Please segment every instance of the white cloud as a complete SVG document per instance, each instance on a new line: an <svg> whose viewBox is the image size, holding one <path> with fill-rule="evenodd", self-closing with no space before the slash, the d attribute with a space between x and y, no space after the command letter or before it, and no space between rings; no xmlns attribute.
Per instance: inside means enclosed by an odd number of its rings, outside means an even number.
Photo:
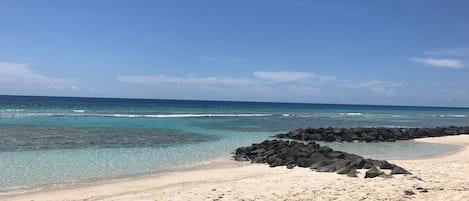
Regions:
<svg viewBox="0 0 469 201"><path fill-rule="evenodd" d="M35 82L42 82L55 81L54 79L50 78L47 77L38 73L37 73L24 64L20 64L5 62L0 62L0 75L2 79L0 81L4 82L12 80L23 79Z"/></svg>
<svg viewBox="0 0 469 201"><path fill-rule="evenodd" d="M39 73L30 68L27 64L22 64L6 62L0 62L0 89L9 91L16 90L48 89L62 90L69 81L68 79L56 78L50 77ZM70 88L69 86L65 88Z"/></svg>
<svg viewBox="0 0 469 201"><path fill-rule="evenodd" d="M306 79L315 77L315 74L308 72L296 72L284 71L281 71L277 72L255 72L253 73L256 77L267 80L275 82L289 82L305 80Z"/></svg>
<svg viewBox="0 0 469 201"><path fill-rule="evenodd" d="M393 96L395 89L396 88L402 85L401 84L397 82L390 82L375 80L370 81L354 83L350 81L346 81L346 82L345 86L349 88L356 89L364 89L368 90L377 95Z"/></svg>
<svg viewBox="0 0 469 201"><path fill-rule="evenodd" d="M335 77L325 76L321 76L314 74L316 73L308 72L302 72L282 71L278 71L276 72L254 72L253 74L257 77L266 80L274 82L290 82L303 81L309 79L317 79L323 81L331 80L335 80Z"/></svg>
<svg viewBox="0 0 469 201"><path fill-rule="evenodd" d="M337 97L337 93L342 95L355 92L350 92L350 89L366 89L365 93L371 92L376 95L383 96L392 96L396 88L402 84L395 82L388 82L375 80L366 82L361 82L342 80L336 80L336 77L321 76L308 72L294 72L282 71L280 72L254 72L255 77L238 77L234 78L219 76L201 76L197 77L191 76L176 76L156 75L152 76L144 75L134 75L117 77L118 81L132 84L152 86L167 86L178 87L182 90L186 89L196 93L203 93L209 91L215 91L219 90L218 93L239 94L249 94L255 97L259 96L266 97L266 90L270 95L274 94L290 93L291 99L300 98L305 99L318 100L322 98L327 98ZM327 85L322 83L327 81ZM333 80L337 81L331 82Z"/></svg>
<svg viewBox="0 0 469 201"><path fill-rule="evenodd" d="M207 86L218 87L236 87L257 86L268 85L277 82L297 82L305 84L304 80L313 79L320 82L325 81L335 80L335 77L325 76L319 76L310 72L296 72L283 71L279 72L254 72L255 78L244 77L230 78L232 77L209 76L201 76L197 77L191 76L176 76L156 75L152 76L144 75L130 75L117 77L118 81L134 84L159 85L193 87Z"/></svg>
<svg viewBox="0 0 469 201"><path fill-rule="evenodd" d="M460 48L446 49L437 50L429 51L425 51L424 54L438 56L445 56L464 57L469 57L469 47L458 47Z"/></svg>
<svg viewBox="0 0 469 201"><path fill-rule="evenodd" d="M141 75L135 76L121 76L117 78L117 80L133 84L163 85L168 85L190 87L208 86L217 87L238 87L247 86L255 84L254 80L246 78L228 78L212 76L204 77L172 77L164 75L149 76Z"/></svg>
<svg viewBox="0 0 469 201"><path fill-rule="evenodd" d="M448 59L430 58L413 58L412 60L419 63L431 66L443 68L458 69L463 69L465 66L464 62L460 60L456 59Z"/></svg>

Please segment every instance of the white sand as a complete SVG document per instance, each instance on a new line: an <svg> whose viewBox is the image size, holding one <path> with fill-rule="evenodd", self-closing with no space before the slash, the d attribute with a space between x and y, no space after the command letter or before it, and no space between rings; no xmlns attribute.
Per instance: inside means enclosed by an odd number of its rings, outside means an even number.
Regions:
<svg viewBox="0 0 469 201"><path fill-rule="evenodd" d="M417 141L460 145L466 147L462 151L448 155L435 158L414 160L391 161L411 171L414 175L398 175L388 179L382 178L364 179L362 173L360 178L352 178L332 173L317 173L305 168L296 168L289 170L284 167L270 168L266 165L261 164L243 165L239 163L222 163L224 167L213 169L195 170L169 173L127 180L122 180L85 186L39 192L11 197L0 197L0 200L10 201L75 200L111 200L116 201L153 200L170 200L174 201L183 200L433 200L444 201L455 200L462 201L469 200L469 148L469 135L421 139ZM413 192L413 195L406 195L405 191Z"/></svg>

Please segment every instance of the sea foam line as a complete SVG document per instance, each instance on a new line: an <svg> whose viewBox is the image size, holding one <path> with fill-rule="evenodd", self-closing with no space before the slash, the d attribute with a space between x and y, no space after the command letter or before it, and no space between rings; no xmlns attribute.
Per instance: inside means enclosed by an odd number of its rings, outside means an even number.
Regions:
<svg viewBox="0 0 469 201"><path fill-rule="evenodd" d="M73 111L72 113L14 113L0 114L0 117L20 117L18 118L25 117L105 117L128 118L191 118L212 117L260 117L273 116L273 114L101 114L85 113L85 111L81 112L81 111L77 112Z"/></svg>
<svg viewBox="0 0 469 201"><path fill-rule="evenodd" d="M364 114L357 112L350 112L348 113L339 113L339 115L354 116L360 116Z"/></svg>
<svg viewBox="0 0 469 201"><path fill-rule="evenodd" d="M259 117L272 116L272 114L159 114L155 115L135 114L112 114L110 115L104 115L102 116L115 117L133 118L137 117L158 118L185 118L204 117Z"/></svg>
<svg viewBox="0 0 469 201"><path fill-rule="evenodd" d="M432 115L435 117L442 117L440 118L449 117L461 118L465 118L468 116L466 115L459 115L453 114L455 115L452 114L448 114L450 115Z"/></svg>

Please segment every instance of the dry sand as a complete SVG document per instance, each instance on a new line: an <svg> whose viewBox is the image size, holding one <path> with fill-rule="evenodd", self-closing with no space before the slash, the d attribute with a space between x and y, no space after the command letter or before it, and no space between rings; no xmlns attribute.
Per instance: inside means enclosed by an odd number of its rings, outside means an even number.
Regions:
<svg viewBox="0 0 469 201"><path fill-rule="evenodd" d="M221 165L217 168L168 173L138 178L101 183L78 187L45 191L10 197L0 197L0 200L10 201L75 200L111 200L120 201L149 200L169 200L173 201L184 200L322 200L448 200L469 200L469 148L469 135L421 139L417 141L460 145L464 147L461 151L449 155L426 159L391 161L411 171L414 175L398 175L391 178L383 178L363 179L363 172L360 178L352 178L332 173L317 173L305 168L295 168L291 170L284 167L271 168L262 164L251 164L247 165L234 162L217 162Z"/></svg>

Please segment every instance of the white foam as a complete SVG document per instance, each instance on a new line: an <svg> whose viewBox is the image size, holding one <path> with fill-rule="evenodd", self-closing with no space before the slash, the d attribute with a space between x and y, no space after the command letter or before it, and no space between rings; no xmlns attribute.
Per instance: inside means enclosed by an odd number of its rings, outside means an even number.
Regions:
<svg viewBox="0 0 469 201"><path fill-rule="evenodd" d="M148 118L189 118L208 117L259 117L272 116L272 114L158 114L154 115L136 114L109 114L111 115L106 115L104 116L114 117L135 118L141 117Z"/></svg>
<svg viewBox="0 0 469 201"><path fill-rule="evenodd" d="M77 111L73 111L72 113L53 113L49 112L37 113L6 113L0 114L0 117L47 117L61 116L62 117L83 117L88 116L107 117L130 118L189 118L212 117L260 117L273 116L273 114L100 114L84 113L84 110Z"/></svg>
<svg viewBox="0 0 469 201"><path fill-rule="evenodd" d="M294 115L297 117L304 118L308 118L315 117L315 115L308 115L304 114L300 114L298 115Z"/></svg>
<svg viewBox="0 0 469 201"><path fill-rule="evenodd" d="M78 113L83 113L86 111L84 110L78 109L80 110L72 110L73 112Z"/></svg>
<svg viewBox="0 0 469 201"><path fill-rule="evenodd" d="M0 112L21 112L25 110L23 109L4 109L0 110Z"/></svg>
<svg viewBox="0 0 469 201"><path fill-rule="evenodd" d="M466 115L459 115L453 114L455 115L451 114L448 114L450 115L432 115L434 116L443 118L448 117L462 118L466 118L468 116Z"/></svg>
<svg viewBox="0 0 469 201"><path fill-rule="evenodd" d="M348 113L339 113L339 115L352 116L360 116L364 114L356 112L355 112L352 112Z"/></svg>

